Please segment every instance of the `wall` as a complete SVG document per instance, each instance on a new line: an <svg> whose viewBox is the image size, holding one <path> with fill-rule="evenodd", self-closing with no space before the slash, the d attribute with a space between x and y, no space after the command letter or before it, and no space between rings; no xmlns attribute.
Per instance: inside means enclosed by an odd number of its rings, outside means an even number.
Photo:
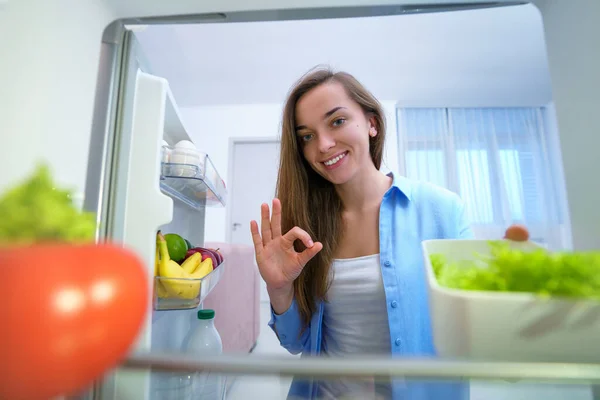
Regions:
<svg viewBox="0 0 600 400"><path fill-rule="evenodd" d="M208 153L221 176L227 183L229 164L229 146L230 138L271 137L279 137L282 106L281 104L254 104L250 105L218 106L182 108L182 116L198 148ZM389 101L382 101L386 113L388 138L384 162L386 168L396 168L398 162L396 136L392 133L396 133L395 102ZM205 241L226 241L226 208L209 208L206 213Z"/></svg>
<svg viewBox="0 0 600 400"><path fill-rule="evenodd" d="M18 0L0 6L0 39L10 36L10 40L0 40L0 99L0 134L2 138L0 150L0 190L32 172L37 162L43 161L49 164L60 184L75 188L79 192L84 190L90 133L101 37L104 27L113 19L113 15L101 1L62 0L52 1Z"/></svg>
<svg viewBox="0 0 600 400"><path fill-rule="evenodd" d="M570 212L573 248L579 250L600 248L600 183L598 179L598 151L600 144L598 113L600 106L600 51L600 2L596 0L581 0L576 2L552 1L540 1L536 2L543 16L553 93L555 101L569 208Z"/></svg>

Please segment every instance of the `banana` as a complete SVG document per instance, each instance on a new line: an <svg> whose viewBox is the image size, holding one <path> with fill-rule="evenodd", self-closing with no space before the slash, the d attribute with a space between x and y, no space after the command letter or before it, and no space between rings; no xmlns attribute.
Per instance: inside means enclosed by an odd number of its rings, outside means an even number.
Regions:
<svg viewBox="0 0 600 400"><path fill-rule="evenodd" d="M181 266L185 272L189 273L187 274L192 274L198 267L201 263L202 259L202 255L200 252L196 252L186 259Z"/></svg>
<svg viewBox="0 0 600 400"><path fill-rule="evenodd" d="M154 274L155 278L157 276L159 276L159 267L160 259L159 246L157 241L156 245L155 256Z"/></svg>
<svg viewBox="0 0 600 400"><path fill-rule="evenodd" d="M200 279L204 277L213 271L213 265L212 260L211 258L207 258L203 261L202 261L198 267L191 276L196 279Z"/></svg>
<svg viewBox="0 0 600 400"><path fill-rule="evenodd" d="M170 296L166 289L161 281L157 281L156 284L156 288L158 297L161 298L169 298Z"/></svg>
<svg viewBox="0 0 600 400"><path fill-rule="evenodd" d="M157 236L157 240L155 248L156 248L155 253L154 277L160 276L159 272L160 258L159 245L158 238ZM155 282L157 294L159 298L168 298L169 296L161 281L155 279Z"/></svg>
<svg viewBox="0 0 600 400"><path fill-rule="evenodd" d="M160 262L160 253L159 249L160 245L159 244L158 235L156 241L156 251L154 259L154 276L160 276L159 270ZM156 290L158 297L163 298L168 298L169 294L165 288L160 280L155 279L154 281L156 286Z"/></svg>
<svg viewBox="0 0 600 400"><path fill-rule="evenodd" d="M160 259L158 269L159 275L168 279L161 280L162 285L169 296L164 296L185 299L193 299L199 296L201 282L196 280L198 278L193 277L188 273L176 262L170 259L166 242L160 230L157 235L157 245L159 249ZM160 292L160 284L159 289Z"/></svg>

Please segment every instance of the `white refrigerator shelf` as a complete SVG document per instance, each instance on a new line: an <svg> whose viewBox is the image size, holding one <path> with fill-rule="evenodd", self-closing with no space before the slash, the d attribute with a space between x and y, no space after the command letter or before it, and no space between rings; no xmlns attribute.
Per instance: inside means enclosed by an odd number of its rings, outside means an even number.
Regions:
<svg viewBox="0 0 600 400"><path fill-rule="evenodd" d="M175 198L196 209L200 209L208 206L215 207L225 207L227 190L224 182L214 167L208 155L202 154L199 162L187 164L179 163L162 162L161 167L160 186L163 193Z"/></svg>

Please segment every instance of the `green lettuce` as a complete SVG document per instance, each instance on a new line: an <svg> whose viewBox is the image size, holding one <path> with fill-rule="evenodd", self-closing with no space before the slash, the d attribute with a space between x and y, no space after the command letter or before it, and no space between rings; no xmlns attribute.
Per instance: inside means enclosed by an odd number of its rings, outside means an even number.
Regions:
<svg viewBox="0 0 600 400"><path fill-rule="evenodd" d="M600 300L600 251L582 252L549 252L543 249L525 250L511 248L508 242L501 241L490 241L491 255L477 254L475 260L455 262L448 262L442 254L430 254L433 271L439 284L444 287L455 289L481 291L533 293L544 297L568 297Z"/></svg>
<svg viewBox="0 0 600 400"><path fill-rule="evenodd" d="M48 166L40 165L28 179L3 193L0 199L0 246L14 244L29 244L48 241L69 242L89 242L95 240L96 222L94 213L79 211L73 204L71 191L58 188L53 181Z"/></svg>

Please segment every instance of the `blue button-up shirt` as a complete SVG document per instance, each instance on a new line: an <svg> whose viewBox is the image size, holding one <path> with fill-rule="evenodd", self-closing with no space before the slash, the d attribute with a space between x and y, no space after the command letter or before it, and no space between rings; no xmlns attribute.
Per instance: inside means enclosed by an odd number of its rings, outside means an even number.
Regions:
<svg viewBox="0 0 600 400"><path fill-rule="evenodd" d="M379 218L380 256L382 274L387 306L392 356L405 357L429 357L437 355L433 343L428 297L421 242L430 239L442 239L473 238L472 232L466 218L462 201L456 194L428 183L415 181L391 173L394 182L382 199ZM308 328L300 335L302 324L295 299L288 310L279 316L273 312L269 325L276 333L282 346L293 354L301 353L305 356L321 354L323 303L318 301L316 311L312 317ZM454 383L406 382L396 379L392 385L394 399L427 400L432 399L455 400L469 398L468 385ZM319 385L309 380L293 380L289 395L295 398L319 398Z"/></svg>

